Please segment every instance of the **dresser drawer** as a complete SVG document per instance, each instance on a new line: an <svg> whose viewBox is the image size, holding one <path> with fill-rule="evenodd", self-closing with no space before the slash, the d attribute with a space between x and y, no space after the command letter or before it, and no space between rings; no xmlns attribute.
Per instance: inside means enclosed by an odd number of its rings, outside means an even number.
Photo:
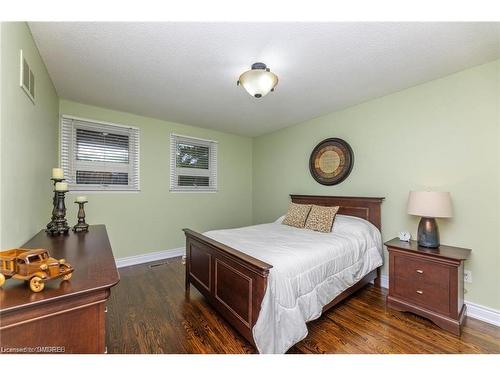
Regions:
<svg viewBox="0 0 500 375"><path fill-rule="evenodd" d="M392 293L396 296L402 299L428 309L444 314L450 314L450 303L449 299L450 291L450 267L428 260L404 255L394 254L392 267L393 271Z"/></svg>
<svg viewBox="0 0 500 375"><path fill-rule="evenodd" d="M450 267L438 263L423 259L419 259L403 255L394 255L394 274L396 278L406 279L412 282L422 282L426 284L431 284L435 287L442 288L448 290L450 277Z"/></svg>
<svg viewBox="0 0 500 375"><path fill-rule="evenodd" d="M398 297L407 301L409 301L423 307L446 315L450 313L449 288L441 287L435 284L427 284L420 280L411 280L407 278L395 278L393 286L393 294Z"/></svg>

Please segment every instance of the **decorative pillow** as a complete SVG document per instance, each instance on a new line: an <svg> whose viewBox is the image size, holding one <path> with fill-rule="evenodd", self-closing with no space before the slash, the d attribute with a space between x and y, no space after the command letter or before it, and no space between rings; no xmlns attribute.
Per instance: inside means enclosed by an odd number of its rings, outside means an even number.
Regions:
<svg viewBox="0 0 500 375"><path fill-rule="evenodd" d="M283 224L299 228L304 228L305 223L309 213L311 209L311 205L307 205L291 203L289 205L288 211L285 218L282 222Z"/></svg>
<svg viewBox="0 0 500 375"><path fill-rule="evenodd" d="M326 233L331 232L334 220L337 213L339 209L339 206L328 207L322 206L313 205L307 218L305 226L306 229L310 229L315 231L324 232Z"/></svg>

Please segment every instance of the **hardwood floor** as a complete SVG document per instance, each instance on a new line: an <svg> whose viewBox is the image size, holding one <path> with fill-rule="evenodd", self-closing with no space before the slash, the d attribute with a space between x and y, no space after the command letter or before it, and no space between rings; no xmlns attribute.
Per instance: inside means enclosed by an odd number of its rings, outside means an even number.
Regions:
<svg viewBox="0 0 500 375"><path fill-rule="evenodd" d="M254 349L215 312L192 286L189 300L184 294L184 266L179 257L162 261L120 269L121 281L113 290L108 304L107 325L107 343L108 353L256 353ZM369 286L361 290L341 304L329 310L318 319L308 323L309 335L302 341L290 349L287 353L500 353L500 328L471 318L466 318L462 336L457 337L439 328L429 321L408 313L402 313L385 308L385 299L387 290Z"/></svg>

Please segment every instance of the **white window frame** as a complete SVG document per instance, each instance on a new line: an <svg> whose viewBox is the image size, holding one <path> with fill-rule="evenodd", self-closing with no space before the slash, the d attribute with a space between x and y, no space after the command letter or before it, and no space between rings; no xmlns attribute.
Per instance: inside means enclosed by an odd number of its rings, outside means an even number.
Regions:
<svg viewBox="0 0 500 375"><path fill-rule="evenodd" d="M170 192L218 192L218 177L217 173L218 169L218 141L210 140L172 133L170 135ZM204 146L209 148L209 168L207 169L184 168L176 166L177 155L176 154L178 141L195 145ZM178 175L188 176L204 176L209 177L209 186L178 186Z"/></svg>
<svg viewBox="0 0 500 375"><path fill-rule="evenodd" d="M137 127L77 117L70 115L62 115L60 122L60 165L64 172L65 179L69 186L70 191L75 191L90 192L94 191L103 192L135 192L140 191L140 129ZM75 150L76 140L76 129L85 129L97 131L113 132L115 134L121 134L129 136L129 164L95 162L89 161L80 161L76 160ZM76 170L85 170L105 172L128 172L128 185L88 184L76 184Z"/></svg>

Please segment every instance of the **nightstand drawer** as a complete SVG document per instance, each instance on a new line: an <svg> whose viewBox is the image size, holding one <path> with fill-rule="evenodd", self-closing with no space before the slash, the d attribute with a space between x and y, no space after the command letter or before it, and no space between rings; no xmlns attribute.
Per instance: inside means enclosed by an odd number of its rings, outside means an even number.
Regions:
<svg viewBox="0 0 500 375"><path fill-rule="evenodd" d="M448 290L449 286L450 270L448 266L439 264L428 260L418 259L409 256L401 255L394 255L394 274L396 278L407 279L413 282L420 282Z"/></svg>
<svg viewBox="0 0 500 375"><path fill-rule="evenodd" d="M405 300L410 301L418 305L443 314L450 314L449 291L449 287L442 287L436 284L432 284L426 283L421 280L412 280L408 278L400 278L396 277L393 284L393 294Z"/></svg>

